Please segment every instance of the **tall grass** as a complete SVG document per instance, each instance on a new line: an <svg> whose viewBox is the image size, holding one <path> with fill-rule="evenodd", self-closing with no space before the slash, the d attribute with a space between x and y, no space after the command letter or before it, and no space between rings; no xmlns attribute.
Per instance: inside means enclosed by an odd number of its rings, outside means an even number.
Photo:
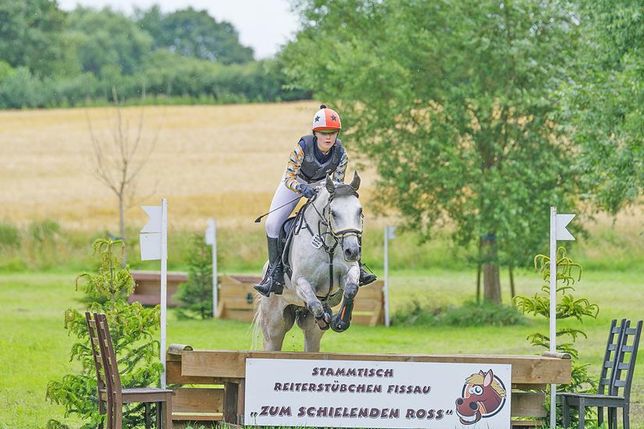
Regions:
<svg viewBox="0 0 644 429"><path fill-rule="evenodd" d="M46 271L51 272L75 272L92 269L94 259L91 254L91 244L96 238L108 236L108 231L86 231L63 227L54 221L47 219L28 223L23 228L9 222L0 222L0 272ZM455 247L447 232L438 233L431 241L423 243L415 232L400 233L397 238L389 243L389 261L391 269L412 271L433 269L452 270L462 270L475 268L476 249ZM637 234L627 235L607 225L596 227L588 238L581 238L573 246L572 252L586 270L629 271L644 271L642 261L644 252ZM217 229L219 272L259 272L266 258L266 247L263 227L226 225ZM193 236L204 236L202 231L184 228L170 228L169 233L169 270L186 270L190 245ZM383 273L383 229L375 227L366 227L363 242L363 261L378 273ZM138 230L129 228L127 232L128 262L133 269L159 269L158 261L141 262L138 244Z"/></svg>
<svg viewBox="0 0 644 429"><path fill-rule="evenodd" d="M51 219L29 223L21 227L9 222L0 222L0 272L48 271L53 272L77 272L94 268L94 259L91 253L91 244L96 238L108 236L108 231L87 231L65 228ZM453 245L447 232L439 233L429 242L421 243L417 234L412 232L398 234L397 238L389 243L389 263L391 268L400 271L412 271L437 269L475 272L475 248L462 249ZM628 235L615 230L608 225L593 228L590 236L574 244L572 252L586 270L631 271L643 271L644 249L637 234ZM218 251L217 258L220 272L260 272L266 257L266 242L263 226L245 226L225 225L217 230ZM186 271L191 238L195 236L204 236L202 231L172 227L168 234L168 267L172 270ZM369 226L365 231L363 243L363 261L378 273L383 273L383 229ZM128 264L135 269L159 269L158 261L141 261L138 240L138 230L129 228L127 234Z"/></svg>

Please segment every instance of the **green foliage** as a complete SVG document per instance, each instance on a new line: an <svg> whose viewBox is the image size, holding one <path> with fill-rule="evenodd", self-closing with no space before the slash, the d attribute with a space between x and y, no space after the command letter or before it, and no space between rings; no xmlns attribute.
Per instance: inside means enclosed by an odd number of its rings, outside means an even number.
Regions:
<svg viewBox="0 0 644 429"><path fill-rule="evenodd" d="M25 0L21 1L5 0L0 0L0 58L15 68L24 67L28 69L37 76L45 76L57 73L63 65L64 59L62 39L62 32L65 20L64 14L57 6L56 2L44 0Z"/></svg>
<svg viewBox="0 0 644 429"><path fill-rule="evenodd" d="M152 40L149 34L143 31L131 20L121 13L113 11L107 8L99 11L85 8L78 8L69 13L67 30L73 34L75 48L81 71L90 72L99 77L115 80L121 75L130 75L140 69L142 61L149 52L152 46Z"/></svg>
<svg viewBox="0 0 644 429"><path fill-rule="evenodd" d="M485 302L478 303L473 301L468 301L460 306L449 306L445 308L431 308L428 303L422 303L415 299L395 313L393 320L394 324L400 324L406 326L420 325L439 326L443 325L468 327L483 326L512 326L526 323L525 317L512 306L502 305Z"/></svg>
<svg viewBox="0 0 644 429"><path fill-rule="evenodd" d="M644 38L641 3L630 0L598 0L590 2L580 2L579 15L580 25L583 29L580 49L575 62L577 76L564 87L562 98L566 101L562 114L563 120L573 122L569 134L580 147L577 169L584 172L584 186L590 190L583 197L603 209L615 214L626 205L636 202L641 193L644 180L644 154L641 147L644 136L644 125L642 120L644 60L642 45Z"/></svg>
<svg viewBox="0 0 644 429"><path fill-rule="evenodd" d="M116 86L121 99L130 104L196 104L213 104L301 99L310 97L310 92L286 88L287 80L278 61L253 61L252 49L240 45L235 28L228 22L218 22L205 12L188 8L163 15L157 5L130 17L106 7L100 10L80 7L66 14L58 10L55 2L36 0L17 2L0 0L0 19L3 23L0 33L0 108L30 108L108 104L113 102L111 89Z"/></svg>
<svg viewBox="0 0 644 429"><path fill-rule="evenodd" d="M94 252L100 256L100 265L95 273L85 272L78 277L76 285L84 294L83 300L88 303L86 311L106 313L110 328L110 332L119 364L119 371L123 387L137 387L148 386L158 382L162 367L158 360L158 341L154 338L159 322L159 307L143 308L139 303L127 304L127 296L133 292L134 282L127 268L122 268L117 254L119 247L123 249L123 242L99 239L94 242ZM65 329L78 340L72 347L69 361L79 361L82 372L64 375L60 380L49 381L47 388L47 399L54 403L64 405L66 417L74 413L87 421L83 428L91 428L102 422L103 418L98 411L96 376L84 312L71 307L65 311ZM124 413L124 427L134 427L144 421L142 406L128 408ZM47 426L51 428L58 428L65 424L52 419Z"/></svg>
<svg viewBox="0 0 644 429"><path fill-rule="evenodd" d="M190 7L165 14L161 12L158 5L154 5L150 9L143 11L138 11L136 20L139 26L153 37L155 48L164 48L183 56L215 61L223 64L244 63L253 60L253 50L240 44L237 32L231 24L225 21L218 22L204 10L198 11Z"/></svg>
<svg viewBox="0 0 644 429"><path fill-rule="evenodd" d="M19 232L18 228L11 224L7 223L0 222L0 248L5 248L9 249L14 248L19 248L21 244L20 232Z"/></svg>
<svg viewBox="0 0 644 429"><path fill-rule="evenodd" d="M596 319L599 313L599 306L586 298L576 298L572 294L575 290L574 284L581 280L582 267L568 256L565 247L559 247L556 255L557 303L555 312L557 321L568 319L574 319L581 323L587 318ZM596 382L588 372L588 365L580 363L580 357L576 342L580 337L587 338L586 332L580 328L559 326L556 332L556 351L570 354L572 359L572 380L570 384L560 386L558 391L577 392L590 392L596 390ZM525 313L546 318L550 318L550 303L549 299L550 291L550 258L545 255L537 255L534 259L534 267L541 275L544 283L540 292L531 297L517 296L514 300L517 308ZM550 350L550 336L539 332L528 335L527 339L534 346Z"/></svg>
<svg viewBox="0 0 644 429"><path fill-rule="evenodd" d="M380 209L399 211L406 227L417 231L427 240L445 224L454 225L453 240L461 246L477 245L483 236L495 243L482 258L485 263L525 266L540 249L548 230L547 206L557 206L564 210L573 210L582 172L572 169L574 147L569 143L563 125L552 120L559 109L561 85L573 77L567 65L575 54L579 32L572 5L566 2L530 0L510 1L413 2L402 0L379 2L365 0L329 1L299 1L304 28L282 53L289 75L301 86L313 89L316 97L331 102L338 108L348 129L344 141L377 167L379 177L375 194Z"/></svg>
<svg viewBox="0 0 644 429"><path fill-rule="evenodd" d="M188 255L188 281L180 286L176 296L184 305L178 311L179 317L190 318L196 316L202 319L212 318L213 314L212 302L212 250L210 246L205 245L202 236L196 234L192 236L190 251Z"/></svg>

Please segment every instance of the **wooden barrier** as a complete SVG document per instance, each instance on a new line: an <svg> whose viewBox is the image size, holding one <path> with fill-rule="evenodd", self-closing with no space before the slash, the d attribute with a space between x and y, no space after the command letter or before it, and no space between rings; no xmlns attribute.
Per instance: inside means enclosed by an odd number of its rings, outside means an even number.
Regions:
<svg viewBox="0 0 644 429"><path fill-rule="evenodd" d="M219 285L218 318L229 319L247 322L251 322L254 316L257 297L257 293L252 287L261 281L261 277L249 276L219 276ZM367 286L361 287L356 298L352 316L352 323L361 325L374 326L384 323L384 282L379 280Z"/></svg>
<svg viewBox="0 0 644 429"><path fill-rule="evenodd" d="M247 358L381 361L503 364L512 364L512 391L511 406L512 428L542 426L545 416L545 388L547 384L566 384L571 382L571 361L569 355L562 354L555 356L471 355L415 355L316 353L292 352L225 351L192 350L188 348L171 346L167 354L167 383L179 385L212 385L206 391L201 388L196 392L189 392L196 387L176 387L177 398L181 398L177 404L173 403L173 420L178 421L221 420L234 424L242 424L244 411L245 362Z"/></svg>
<svg viewBox="0 0 644 429"><path fill-rule="evenodd" d="M257 293L252 287L261 281L260 277L252 276L220 275L218 287L219 292L218 303L218 318L251 322L254 316L257 299ZM355 302L352 319L352 323L371 326L384 323L384 282L379 280L367 286L360 288ZM135 288L133 293L128 299L129 303L136 301L146 305L160 305L160 273L153 271L132 271L131 273L135 281ZM173 296L177 291L180 284L185 283L188 279L187 273L181 272L169 272L167 277L168 307L181 305Z"/></svg>
<svg viewBox="0 0 644 429"><path fill-rule="evenodd" d="M139 302L144 305L156 305L160 304L160 272L156 271L130 271L135 283L135 288L133 294L128 297L128 302ZM181 272L168 272L167 279L167 294L168 298L167 303L170 307L181 305L173 296L177 291L180 284L185 283L188 279L187 273Z"/></svg>

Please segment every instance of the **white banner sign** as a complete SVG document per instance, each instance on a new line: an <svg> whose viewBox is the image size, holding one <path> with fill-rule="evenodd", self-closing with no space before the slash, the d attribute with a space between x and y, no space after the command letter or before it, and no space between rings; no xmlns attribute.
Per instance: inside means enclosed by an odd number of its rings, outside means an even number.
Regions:
<svg viewBox="0 0 644 429"><path fill-rule="evenodd" d="M262 426L389 428L510 429L511 365L409 362L255 359L247 358L246 363L245 410L244 424Z"/></svg>

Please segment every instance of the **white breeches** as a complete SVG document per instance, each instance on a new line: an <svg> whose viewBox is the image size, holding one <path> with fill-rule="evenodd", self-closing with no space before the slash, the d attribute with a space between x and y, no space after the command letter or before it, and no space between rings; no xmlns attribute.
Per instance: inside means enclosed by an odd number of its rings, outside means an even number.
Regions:
<svg viewBox="0 0 644 429"><path fill-rule="evenodd" d="M273 197L269 211L286 204L285 206L269 214L266 219L265 224L266 235L271 238L279 238L280 229L300 200L301 195L287 188L284 182L284 177L282 177ZM323 179L317 182L309 183L298 177L297 179L299 183L306 183L315 188L322 185L326 179Z"/></svg>
<svg viewBox="0 0 644 429"><path fill-rule="evenodd" d="M299 201L300 194L293 191L286 187L283 180L282 180L278 186L273 197L270 208L271 211L276 208L284 205L284 206L268 215L265 222L265 228L267 236L271 238L278 238L280 229Z"/></svg>

